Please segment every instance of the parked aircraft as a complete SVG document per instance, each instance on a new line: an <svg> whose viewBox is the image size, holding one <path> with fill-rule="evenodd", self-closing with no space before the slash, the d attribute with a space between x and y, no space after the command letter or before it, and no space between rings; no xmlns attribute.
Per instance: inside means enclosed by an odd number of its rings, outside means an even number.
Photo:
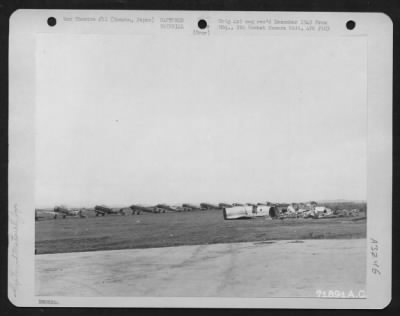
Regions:
<svg viewBox="0 0 400 316"><path fill-rule="evenodd" d="M53 211L41 210L42 211L35 210L35 220L38 220L40 216L39 217L40 213L50 214L53 215L54 219L60 216L65 219L67 216L74 217L78 217L78 216L82 218L87 216L83 215L82 209L70 209L66 207L62 206L57 206L55 207L54 207Z"/></svg>
<svg viewBox="0 0 400 316"><path fill-rule="evenodd" d="M273 219L279 218L280 214L278 208L272 206L258 205L260 206L254 205L248 205L244 206L235 206L228 208L223 208L223 215L225 220L232 219L246 218L263 217L269 217Z"/></svg>
<svg viewBox="0 0 400 316"><path fill-rule="evenodd" d="M48 210L39 209L35 209L35 221L37 221L41 218L45 218L45 217L40 215L45 214L50 214L54 216L54 218L56 218L56 214L53 213L55 212Z"/></svg>
<svg viewBox="0 0 400 316"><path fill-rule="evenodd" d="M158 208L165 211L174 212L179 212L183 211L183 208L179 207L172 206L165 204L158 204L157 203L156 208Z"/></svg>
<svg viewBox="0 0 400 316"><path fill-rule="evenodd" d="M234 206L232 204L224 203L219 203L219 208L226 208Z"/></svg>
<svg viewBox="0 0 400 316"><path fill-rule="evenodd" d="M214 209L221 209L221 207L219 206L208 203L201 203L200 206L203 209L209 210Z"/></svg>
<svg viewBox="0 0 400 316"><path fill-rule="evenodd" d="M182 206L184 210L185 211L189 211L204 210L202 207L191 204L185 203L186 204L182 204Z"/></svg>
<svg viewBox="0 0 400 316"><path fill-rule="evenodd" d="M96 214L96 216L114 215L125 215L125 213L123 211L123 209L113 209L108 207L95 205L94 210Z"/></svg>
<svg viewBox="0 0 400 316"><path fill-rule="evenodd" d="M152 207L137 205L131 205L130 207L132 210L132 215L136 213L136 214L140 214L141 212L154 213L165 213L166 211L165 209L157 207L158 206Z"/></svg>

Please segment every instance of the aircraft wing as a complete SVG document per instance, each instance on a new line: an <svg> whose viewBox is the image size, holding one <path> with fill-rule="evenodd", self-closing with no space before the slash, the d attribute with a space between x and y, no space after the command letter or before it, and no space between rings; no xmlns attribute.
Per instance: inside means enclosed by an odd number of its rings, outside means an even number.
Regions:
<svg viewBox="0 0 400 316"><path fill-rule="evenodd" d="M36 213L37 215L46 214L56 215L59 214L59 213L52 211L40 210L42 211L36 211Z"/></svg>

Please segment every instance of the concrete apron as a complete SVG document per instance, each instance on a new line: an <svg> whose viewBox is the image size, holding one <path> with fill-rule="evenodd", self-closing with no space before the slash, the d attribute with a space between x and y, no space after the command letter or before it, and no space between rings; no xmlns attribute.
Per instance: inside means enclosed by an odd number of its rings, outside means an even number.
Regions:
<svg viewBox="0 0 400 316"><path fill-rule="evenodd" d="M366 239L361 239L342 240L271 241L154 248L35 255L36 270L35 281L36 295L47 296L113 296L130 297L134 296L201 297L315 297L318 290L334 290L358 292L365 289L366 279Z"/></svg>

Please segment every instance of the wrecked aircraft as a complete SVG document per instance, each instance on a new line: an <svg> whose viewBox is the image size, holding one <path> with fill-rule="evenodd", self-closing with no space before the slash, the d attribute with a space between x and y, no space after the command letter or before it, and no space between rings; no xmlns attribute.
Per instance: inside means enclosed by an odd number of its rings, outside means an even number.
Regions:
<svg viewBox="0 0 400 316"><path fill-rule="evenodd" d="M279 209L273 206L258 205L260 206L255 205L251 206L247 205L245 206L235 206L231 207L223 208L223 216L225 220L234 219L244 218L265 217L269 217L273 219L279 218Z"/></svg>

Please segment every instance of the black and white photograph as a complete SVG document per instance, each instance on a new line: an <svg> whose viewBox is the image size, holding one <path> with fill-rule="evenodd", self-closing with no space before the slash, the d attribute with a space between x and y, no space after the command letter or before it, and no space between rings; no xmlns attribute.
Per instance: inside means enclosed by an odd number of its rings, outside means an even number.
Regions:
<svg viewBox="0 0 400 316"><path fill-rule="evenodd" d="M133 306L146 306L145 298L172 299L214 299L223 305L224 299L245 299L318 299L334 304L368 304L370 298L378 301L371 284L382 284L390 259L383 241L390 237L390 217L378 222L379 214L390 214L391 118L389 58L379 59L378 45L371 46L371 42L391 43L377 31L392 27L385 15L248 12L208 12L21 10L12 18L15 41L9 42L17 57L27 55L18 45L31 35L32 56L21 61L11 57L11 69L15 82L32 82L26 90L11 87L10 119L13 135L10 164L15 160L10 205L14 232L24 233L32 267L26 272L32 304L57 305L71 298L102 300L135 298ZM39 27L34 29L23 18L27 16ZM383 290L379 305L391 294ZM28 203L18 202L22 195L28 196ZM17 215L22 208L24 221ZM30 73L24 79L22 69Z"/></svg>

